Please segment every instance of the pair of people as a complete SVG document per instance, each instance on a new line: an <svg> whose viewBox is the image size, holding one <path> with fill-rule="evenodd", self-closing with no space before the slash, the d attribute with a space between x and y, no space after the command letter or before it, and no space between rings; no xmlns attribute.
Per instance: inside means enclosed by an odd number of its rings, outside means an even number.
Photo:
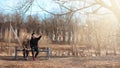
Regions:
<svg viewBox="0 0 120 68"><path fill-rule="evenodd" d="M38 36L37 37L35 33L32 33L32 35L30 41L26 41L26 45L23 41L24 45L23 43L23 54L25 59L29 58L28 57L29 43L30 45L30 46L32 53L32 57L34 61L35 61L39 52L38 43L38 42L42 36L43 35ZM28 43L28 44L27 45L27 43ZM37 53L34 53L35 52Z"/></svg>

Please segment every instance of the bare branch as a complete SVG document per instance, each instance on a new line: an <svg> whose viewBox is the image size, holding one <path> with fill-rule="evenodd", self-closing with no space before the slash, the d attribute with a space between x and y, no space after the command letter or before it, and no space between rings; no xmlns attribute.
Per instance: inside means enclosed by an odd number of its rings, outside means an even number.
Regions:
<svg viewBox="0 0 120 68"><path fill-rule="evenodd" d="M71 9L67 7L62 4L61 4L58 2L56 2L56 3L65 8L69 10L70 11L74 11L72 10Z"/></svg>
<svg viewBox="0 0 120 68"><path fill-rule="evenodd" d="M48 11L42 8L38 3L37 1L37 3L39 7L39 8L48 13L52 15L58 15L59 16L66 15L72 12L73 13L74 13L81 10L88 8L97 4L98 3L94 3L90 5L80 8L81 9L72 10L63 5L62 6L67 9L71 11L61 14L56 14Z"/></svg>
<svg viewBox="0 0 120 68"><path fill-rule="evenodd" d="M36 2L39 8L48 13L52 15L57 15L53 13L46 10L39 5L38 2Z"/></svg>
<svg viewBox="0 0 120 68"><path fill-rule="evenodd" d="M110 9L112 8L106 4L105 3L103 0L96 0L94 1L103 7Z"/></svg>
<svg viewBox="0 0 120 68"><path fill-rule="evenodd" d="M103 8L101 6L96 9L92 11L94 12L91 13L97 13L95 12L99 11L99 9Z"/></svg>

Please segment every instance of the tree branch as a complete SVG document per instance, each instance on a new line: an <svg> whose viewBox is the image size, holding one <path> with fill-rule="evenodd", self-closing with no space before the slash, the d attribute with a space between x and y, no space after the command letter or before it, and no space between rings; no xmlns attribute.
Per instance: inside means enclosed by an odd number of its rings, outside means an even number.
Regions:
<svg viewBox="0 0 120 68"><path fill-rule="evenodd" d="M64 5L57 2L55 2L66 9L70 10L68 11L74 11L69 8L65 6Z"/></svg>
<svg viewBox="0 0 120 68"><path fill-rule="evenodd" d="M72 10L68 8L67 7L62 5L63 7L69 10L71 10L65 13L60 14L56 14L48 11L42 8L38 3L37 1L37 3L39 8L48 13L52 15L62 16L65 15L72 13L74 13L81 10L88 8L97 4L98 3L94 3L90 5L84 7L74 10Z"/></svg>
<svg viewBox="0 0 120 68"><path fill-rule="evenodd" d="M96 0L94 1L103 7L110 9L112 8L106 4L105 3L103 0Z"/></svg>

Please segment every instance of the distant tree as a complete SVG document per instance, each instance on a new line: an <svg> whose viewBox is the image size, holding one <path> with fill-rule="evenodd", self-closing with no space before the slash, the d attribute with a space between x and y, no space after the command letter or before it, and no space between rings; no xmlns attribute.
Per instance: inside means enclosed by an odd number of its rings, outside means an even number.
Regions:
<svg viewBox="0 0 120 68"><path fill-rule="evenodd" d="M25 24L27 25L25 25L29 33L30 31L30 33L33 32L39 32L40 24L40 19L39 21L38 17L34 17L30 15L27 17L27 20Z"/></svg>

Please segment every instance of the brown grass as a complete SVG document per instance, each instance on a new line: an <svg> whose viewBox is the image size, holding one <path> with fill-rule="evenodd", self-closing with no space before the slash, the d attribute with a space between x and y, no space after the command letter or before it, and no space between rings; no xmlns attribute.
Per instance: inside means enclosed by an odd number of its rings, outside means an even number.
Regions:
<svg viewBox="0 0 120 68"><path fill-rule="evenodd" d="M116 55L118 56L104 56L90 57L91 56L87 57L52 57L48 60L44 59L45 58L38 57L37 61L33 61L31 57L28 58L30 59L26 61L24 60L22 59L24 58L19 58L16 60L13 59L13 57L3 56L0 57L0 68L120 68L120 55ZM40 47L48 47L58 49L70 48L70 46L68 45L61 45L61 46L54 44L50 44L52 45L40 45ZM4 44L3 42L2 44Z"/></svg>
<svg viewBox="0 0 120 68"><path fill-rule="evenodd" d="M120 61L119 56L105 56L103 57L66 57L62 58L64 57L60 58L54 57L55 58L51 57L49 60L43 59L40 58L40 57L36 60L38 61L32 61L32 60L30 57L28 61L24 61L23 59L15 60L10 59L12 58L6 59L5 58L0 60L0 68L119 68L120 66Z"/></svg>

